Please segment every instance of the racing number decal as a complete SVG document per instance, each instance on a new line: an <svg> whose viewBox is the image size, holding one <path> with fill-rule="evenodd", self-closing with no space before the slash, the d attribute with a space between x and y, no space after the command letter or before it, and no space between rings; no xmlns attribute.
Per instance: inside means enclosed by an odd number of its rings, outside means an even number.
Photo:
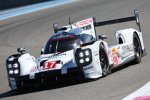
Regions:
<svg viewBox="0 0 150 100"><path fill-rule="evenodd" d="M111 51L112 55L112 59L114 63L115 66L118 65L118 57L117 53L116 48L112 48Z"/></svg>
<svg viewBox="0 0 150 100"><path fill-rule="evenodd" d="M48 69L52 69L56 67L56 61L46 62L48 61L44 62L43 69L44 70Z"/></svg>

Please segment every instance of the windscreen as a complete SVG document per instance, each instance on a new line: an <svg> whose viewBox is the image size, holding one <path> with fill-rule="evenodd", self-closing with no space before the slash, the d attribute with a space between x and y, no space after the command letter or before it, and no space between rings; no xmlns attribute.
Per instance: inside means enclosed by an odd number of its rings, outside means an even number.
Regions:
<svg viewBox="0 0 150 100"><path fill-rule="evenodd" d="M74 37L68 37L66 38L62 38L48 41L45 48L44 53L45 54L58 53L59 52L60 53L71 50L75 48L80 45L80 40L78 38Z"/></svg>

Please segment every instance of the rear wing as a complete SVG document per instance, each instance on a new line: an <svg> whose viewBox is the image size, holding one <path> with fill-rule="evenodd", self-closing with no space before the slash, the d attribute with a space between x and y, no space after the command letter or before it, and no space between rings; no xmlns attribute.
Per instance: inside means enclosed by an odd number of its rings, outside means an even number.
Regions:
<svg viewBox="0 0 150 100"><path fill-rule="evenodd" d="M85 32L85 33L93 36L93 38L96 38L95 28L94 23L94 18L88 18L74 23L71 23L69 20L69 25L63 26L62 28L58 28L58 24L57 23L53 24L53 26L55 34L59 31L69 32L69 31L74 29L79 28L87 32ZM83 34L83 33L79 33L82 34Z"/></svg>
<svg viewBox="0 0 150 100"><path fill-rule="evenodd" d="M140 23L138 12L137 10L134 10L134 16L122 18L116 19L105 21L100 22L96 22L95 17L94 20L94 25L95 27L107 25L119 23L131 21L136 21L136 23L138 27L140 32L141 32L141 28Z"/></svg>
<svg viewBox="0 0 150 100"><path fill-rule="evenodd" d="M136 23L138 27L140 32L141 32L141 28L140 23L138 12L137 10L134 10L134 16L122 18L116 19L105 21L100 22L96 22L96 19L94 17L85 19L77 22L75 23L71 23L69 18L69 25L65 26L64 27L59 29L57 24L55 24L57 23L53 24L55 34L56 33L61 30L62 31L68 31L76 28L80 28L84 30L85 32L86 30L86 34L89 34L93 36L93 38L97 39L97 37L95 27L101 26L114 24L119 23L131 21L136 21Z"/></svg>

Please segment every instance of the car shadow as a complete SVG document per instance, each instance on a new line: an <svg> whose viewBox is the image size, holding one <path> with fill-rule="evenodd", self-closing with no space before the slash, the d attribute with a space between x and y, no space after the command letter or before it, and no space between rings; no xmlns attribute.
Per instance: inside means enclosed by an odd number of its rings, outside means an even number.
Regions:
<svg viewBox="0 0 150 100"><path fill-rule="evenodd" d="M11 90L4 93L0 94L0 99L14 96L26 94L33 93L41 91L50 90L52 90L65 87L76 85L83 84L88 82L92 82L95 80L90 81L92 80L65 80L65 81L50 83L52 84L46 83L48 84L43 84L37 87L31 87L18 90Z"/></svg>

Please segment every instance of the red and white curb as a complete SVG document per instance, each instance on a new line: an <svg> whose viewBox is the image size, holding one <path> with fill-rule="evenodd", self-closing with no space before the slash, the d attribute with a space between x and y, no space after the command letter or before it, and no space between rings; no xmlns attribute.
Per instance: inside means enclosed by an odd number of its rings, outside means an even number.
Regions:
<svg viewBox="0 0 150 100"><path fill-rule="evenodd" d="M150 100L150 82L148 82L148 83L136 91L132 93L126 97L121 100Z"/></svg>

